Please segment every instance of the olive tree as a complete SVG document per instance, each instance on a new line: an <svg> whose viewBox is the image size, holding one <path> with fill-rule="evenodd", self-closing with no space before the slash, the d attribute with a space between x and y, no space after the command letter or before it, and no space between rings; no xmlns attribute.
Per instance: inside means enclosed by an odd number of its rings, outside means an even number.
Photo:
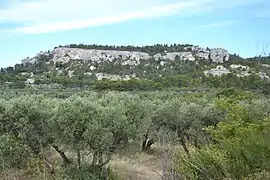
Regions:
<svg viewBox="0 0 270 180"><path fill-rule="evenodd" d="M193 100L193 102L189 102L183 98L174 98L174 99L167 101L159 106L156 110L152 117L152 120L157 130L166 130L175 135L176 137L183 147L186 153L189 154L189 150L187 146L187 141L192 142L196 147L205 142L203 142L205 134L203 128L209 126L207 125L212 125L218 121L219 111L215 110L212 104L206 100L202 100L197 102Z"/></svg>
<svg viewBox="0 0 270 180"><path fill-rule="evenodd" d="M101 167L105 165L110 161L112 154L124 149L129 145L131 141L135 139L137 133L136 123L130 120L127 116L126 112L127 112L125 104L119 95L115 95L112 93L108 93L110 94L97 97L85 97L73 96L59 102L53 113L54 115L50 124L52 127L57 142L64 145L68 149L76 154L77 158L77 165L80 166L83 159L86 164L90 161L93 166ZM86 155L87 153L92 155L91 161ZM85 158L81 157L85 155Z"/></svg>
<svg viewBox="0 0 270 180"><path fill-rule="evenodd" d="M153 99L148 97L142 96L142 94L133 94L126 92L117 93L113 92L109 92L104 94L102 98L100 99L100 103L105 106L118 106L120 103L123 108L123 113L126 118L127 122L132 126L134 130L129 132L132 132L132 138L133 142L137 145L137 140L141 140L143 137L142 147L142 151L148 151L151 145L155 142L154 137L155 131L152 122L151 116L158 105L162 102L154 97ZM126 136L127 135L122 135L118 134L118 139ZM138 150L135 148L133 147L134 150Z"/></svg>
<svg viewBox="0 0 270 180"><path fill-rule="evenodd" d="M8 134L5 129L6 125L5 121L6 117L8 103L9 102L1 99L0 102L0 171L4 171L8 169L15 168L21 168L26 165L29 161L29 155L30 151L28 147L20 141L16 140L12 134Z"/></svg>
<svg viewBox="0 0 270 180"><path fill-rule="evenodd" d="M20 150L20 155L22 152L22 158L23 156L22 150L29 153L27 158L25 160L30 158L40 160L42 160L44 153L49 147L53 139L50 135L50 131L48 125L48 120L50 116L50 112L51 102L46 100L43 96L31 95L23 96L1 103L0 111L0 125L1 129L0 130L4 143L10 143L10 153L15 150ZM1 150L5 151L2 147L4 147L3 143L2 145ZM15 148L15 144L19 148Z"/></svg>
<svg viewBox="0 0 270 180"><path fill-rule="evenodd" d="M125 102L125 110L126 108L125 114L129 122L133 124L136 128L137 130L136 134L136 138L140 139L143 138L141 148L143 152L147 152L149 151L152 144L156 141L155 138L155 129L154 129L151 117L154 112L155 109L158 105L161 102L157 100L152 100L152 101L145 99L140 98L138 95L134 95L126 98L124 104Z"/></svg>
<svg viewBox="0 0 270 180"><path fill-rule="evenodd" d="M19 169L25 167L30 161L31 155L31 150L23 142L19 141L12 136L13 135L6 134L2 134L0 137L0 171L3 171L7 169Z"/></svg>
<svg viewBox="0 0 270 180"><path fill-rule="evenodd" d="M188 149L185 142L185 136L187 131L190 127L191 126L191 122L185 117L186 109L185 105L180 101L176 99L171 102L166 102L159 107L156 111L155 115L152 117L155 125L158 130L166 129L171 131L175 133L179 139L186 153L189 153Z"/></svg>
<svg viewBox="0 0 270 180"><path fill-rule="evenodd" d="M87 128L88 124L92 123L96 118L98 114L95 108L92 103L87 101L85 98L81 98L76 96L73 96L67 99L59 101L58 104L54 110L52 118L50 124L53 134L56 139L57 144L62 144L73 150L75 150L77 154L77 161L79 165L81 161L81 151L85 145L84 138L83 136ZM62 156L65 164L68 164L70 160L66 156ZM59 152L59 148L56 146L53 147Z"/></svg>

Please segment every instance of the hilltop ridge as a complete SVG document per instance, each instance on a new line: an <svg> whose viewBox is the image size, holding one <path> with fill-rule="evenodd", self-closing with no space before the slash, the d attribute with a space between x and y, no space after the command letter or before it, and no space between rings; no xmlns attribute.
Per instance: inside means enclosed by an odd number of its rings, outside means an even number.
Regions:
<svg viewBox="0 0 270 180"><path fill-rule="evenodd" d="M111 62L118 59L127 60L130 60L124 64L131 64L135 63L129 61L136 61L147 60L153 57L156 61L160 59L167 60L175 60L176 58L180 58L180 60L187 60L191 61L200 60L212 60L213 62L222 63L225 61L228 61L230 56L228 51L222 48L203 48L198 46L186 45L177 45L165 46L157 45L156 50L151 51L149 47L120 47L101 46L73 45L68 45L70 46L58 47L54 48L52 51L42 52L38 53L35 57L23 59L22 62L24 64L28 62L32 63L36 61L40 57L45 56L50 57L55 62L59 61L62 62L67 62L72 59L75 60L90 60L99 62L104 61L109 61Z"/></svg>
<svg viewBox="0 0 270 180"><path fill-rule="evenodd" d="M49 84L54 84L74 87L74 85L82 87L89 86L100 89L113 88L120 89L149 88L159 89L165 87L203 87L224 86L229 87L236 83L238 85L255 83L254 79L259 82L262 81L268 82L270 78L269 65L269 57L260 58L259 60L255 58L245 59L235 54L230 54L226 49L220 48L205 48L188 44L184 45L175 44L169 45L137 46L108 46L94 45L72 44L70 45L56 47L52 50L39 52L36 56L23 59L21 64L17 64L13 67L9 67L1 70L1 79L2 84L17 84L21 81L21 86L29 85L33 86Z"/></svg>

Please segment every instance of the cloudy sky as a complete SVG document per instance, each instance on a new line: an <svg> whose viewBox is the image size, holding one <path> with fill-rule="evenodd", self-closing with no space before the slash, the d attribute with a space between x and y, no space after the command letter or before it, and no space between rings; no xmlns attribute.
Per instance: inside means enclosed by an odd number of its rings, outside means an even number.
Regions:
<svg viewBox="0 0 270 180"><path fill-rule="evenodd" d="M199 45L205 47L222 47L227 49L232 53L237 53L244 57L253 56L265 49L265 45L270 47L270 0L223 0L0 0L0 67L5 67L20 62L21 59L33 56L40 51L52 50L55 46L74 43L124 45L149 45L159 43L166 44L174 43Z"/></svg>

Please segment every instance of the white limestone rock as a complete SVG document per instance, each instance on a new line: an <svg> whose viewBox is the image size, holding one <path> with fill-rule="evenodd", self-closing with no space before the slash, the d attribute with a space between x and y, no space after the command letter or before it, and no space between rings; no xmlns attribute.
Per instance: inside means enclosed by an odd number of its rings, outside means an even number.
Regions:
<svg viewBox="0 0 270 180"><path fill-rule="evenodd" d="M84 49L76 48L60 47L56 48L50 52L42 52L38 53L35 57L31 58L26 58L22 60L23 64L29 63L33 64L42 56L47 56L51 58L51 60L46 62L48 64L52 62L54 63L59 62L66 63L72 60L92 61L98 63L104 62L105 61L114 63L121 60L122 65L138 66L141 60L147 60L153 57L155 60L164 59L160 63L161 66L164 66L166 61L174 61L179 56L180 60L189 61L194 61L197 59L210 59L214 62L218 63L222 63L229 60L229 54L227 50L220 48L215 48L211 49L207 48L206 49L198 46L191 46L186 48L186 52L170 52L164 51L164 53L159 53L152 56L146 53L142 52L132 51L133 52L126 51L106 50ZM91 70L95 70L95 66L90 66Z"/></svg>
<svg viewBox="0 0 270 180"><path fill-rule="evenodd" d="M246 66L238 64L233 64L229 66L231 67L230 68L234 70L244 71L248 71L251 69L247 66Z"/></svg>
<svg viewBox="0 0 270 180"><path fill-rule="evenodd" d="M224 50L226 49L218 48L214 48L216 49L211 49L210 52L210 58L213 62L222 63L225 61L228 61L229 59L229 55L228 51Z"/></svg>
<svg viewBox="0 0 270 180"><path fill-rule="evenodd" d="M83 74L85 75L92 76L94 74L90 72L86 72L86 73Z"/></svg>
<svg viewBox="0 0 270 180"><path fill-rule="evenodd" d="M53 59L61 59L64 57L71 59L90 60L99 62L100 61L108 61L113 62L113 60L118 59L128 59L132 60L149 59L150 57L147 53L139 52L118 51L112 50L99 50L89 49L71 48L64 47L60 48L56 48L52 51L53 57Z"/></svg>
<svg viewBox="0 0 270 180"><path fill-rule="evenodd" d="M34 84L35 80L33 79L27 79L25 82L25 84Z"/></svg>
<svg viewBox="0 0 270 180"><path fill-rule="evenodd" d="M20 75L25 76L29 76L29 73L27 72L23 72L21 73L20 74Z"/></svg>
<svg viewBox="0 0 270 180"><path fill-rule="evenodd" d="M102 73L96 73L96 76L97 80L109 79L110 80L115 81L123 79L118 75L113 75Z"/></svg>
<svg viewBox="0 0 270 180"><path fill-rule="evenodd" d="M270 68L270 65L268 64L260 64L264 67Z"/></svg>
<svg viewBox="0 0 270 180"><path fill-rule="evenodd" d="M63 71L62 70L58 70L57 73L57 75L63 75Z"/></svg>
<svg viewBox="0 0 270 180"><path fill-rule="evenodd" d="M123 77L122 80L126 81L131 80L130 76L129 75L125 75L124 79Z"/></svg>
<svg viewBox="0 0 270 180"><path fill-rule="evenodd" d="M230 69L235 72L238 77L243 77L251 75L248 73L250 73L249 70L250 72L250 67L241 65L239 64L232 64L231 66L230 64Z"/></svg>
<svg viewBox="0 0 270 180"><path fill-rule="evenodd" d="M71 77L75 76L74 75L74 71L70 71L70 69L68 72L68 76Z"/></svg>
<svg viewBox="0 0 270 180"><path fill-rule="evenodd" d="M91 65L89 69L92 71L98 69L96 67Z"/></svg>
<svg viewBox="0 0 270 180"><path fill-rule="evenodd" d="M207 76L209 75L218 76L223 76L221 75L231 73L228 69L224 67L219 65L219 66L216 67L216 68L205 71L204 70L204 74Z"/></svg>
<svg viewBox="0 0 270 180"><path fill-rule="evenodd" d="M104 79L104 74L102 73L96 73L95 75L97 79L97 80L101 80Z"/></svg>
<svg viewBox="0 0 270 180"><path fill-rule="evenodd" d="M269 80L270 78L267 74L263 72L260 72L256 74L261 77L262 79L266 79Z"/></svg>
<svg viewBox="0 0 270 180"><path fill-rule="evenodd" d="M191 52L174 52L170 53L165 53L164 55L158 54L154 55L155 60L163 59L166 60L174 61L177 56L179 56L181 60L195 61L195 59L192 54Z"/></svg>
<svg viewBox="0 0 270 180"><path fill-rule="evenodd" d="M230 56L228 51L222 48L214 48L208 49L210 48L203 48L198 46L194 46L191 48L194 53L195 53L197 57L208 60L209 59L216 63L223 63L224 61L228 61Z"/></svg>
<svg viewBox="0 0 270 180"><path fill-rule="evenodd" d="M26 58L22 60L21 59L22 64L27 64L28 63L32 64L36 62L37 60L37 58L36 57L30 58L28 57Z"/></svg>
<svg viewBox="0 0 270 180"><path fill-rule="evenodd" d="M138 60L129 60L122 62L121 65L125 65L136 66L140 64L140 61Z"/></svg>
<svg viewBox="0 0 270 180"><path fill-rule="evenodd" d="M160 61L160 65L163 66L167 63L164 61Z"/></svg>

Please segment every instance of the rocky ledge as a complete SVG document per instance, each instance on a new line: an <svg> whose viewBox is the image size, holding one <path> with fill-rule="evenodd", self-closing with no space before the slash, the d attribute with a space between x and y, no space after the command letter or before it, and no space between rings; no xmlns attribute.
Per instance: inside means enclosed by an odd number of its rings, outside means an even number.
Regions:
<svg viewBox="0 0 270 180"><path fill-rule="evenodd" d="M119 59L124 60L123 64L134 65L138 65L142 59L146 60L152 58L156 60L162 59L165 60L169 60L173 61L178 57L182 60L192 61L199 60L210 60L216 63L222 63L229 60L229 53L227 50L220 48L215 48L211 49L207 48L203 48L198 46L189 46L191 47L186 47L184 52L169 52L159 53L152 56L148 54L143 52L129 51L102 50L73 48L63 47L55 48L54 50L46 52L42 52L38 53L35 57L23 59L22 62L23 64L28 63L33 63L37 61L41 56L45 56L50 57L50 61L57 62L67 62L71 60L89 60L97 62L107 61L112 62Z"/></svg>

